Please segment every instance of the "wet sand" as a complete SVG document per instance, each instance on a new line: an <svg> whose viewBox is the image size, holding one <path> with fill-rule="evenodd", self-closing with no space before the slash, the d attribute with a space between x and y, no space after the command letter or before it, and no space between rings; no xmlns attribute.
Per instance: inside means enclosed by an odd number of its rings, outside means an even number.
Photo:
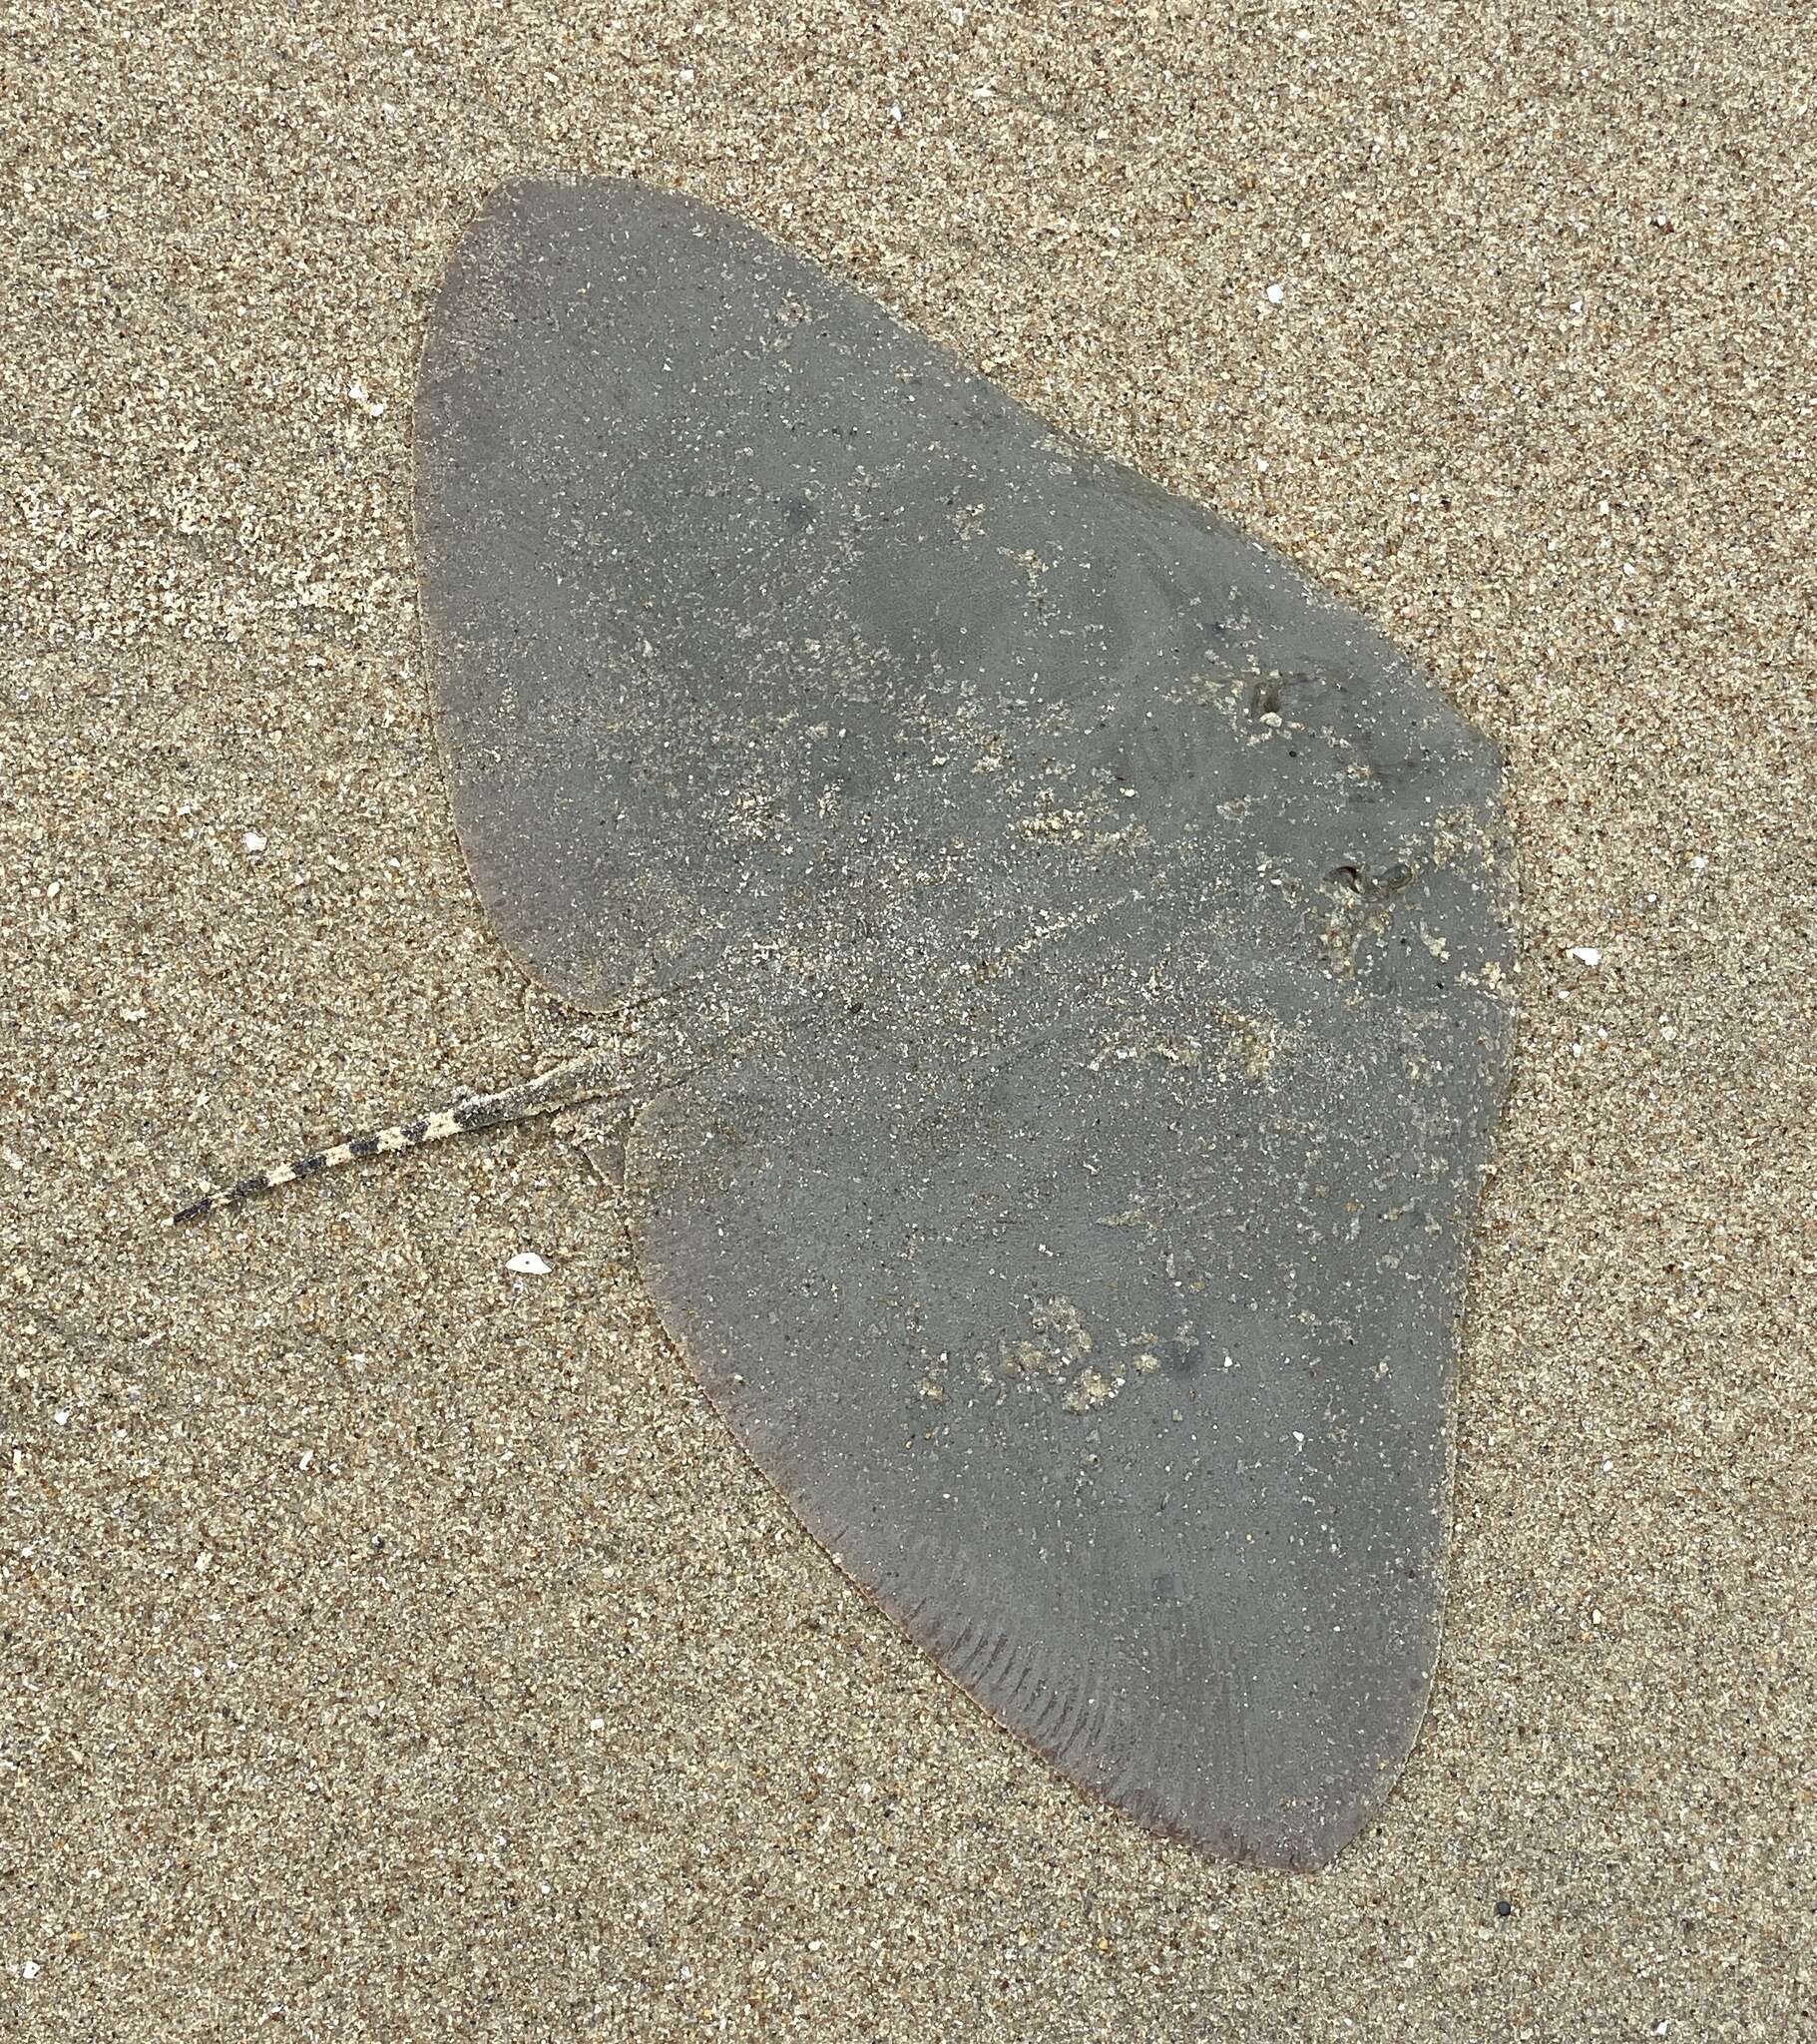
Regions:
<svg viewBox="0 0 1817 2044"><path fill-rule="evenodd" d="M1816 51L1795 12L1334 9L822 10L567 18L530 6L404 22L342 10L21 16L5 62L7 351L0 361L0 1392L5 1454L0 2035L169 2038L1395 2039L1782 2038L1817 2024L1810 1941L1813 1289L1817 725L1810 423ZM570 1019L526 990L483 925L454 841L427 715L410 554L410 403L426 302L455 234L502 177L633 174L732 209L847 275L1051 418L1273 542L1390 632L1503 747L1522 875L1521 1043L1468 1299L1447 1639L1426 1733L1382 1818L1317 1877L1254 1874L1158 1841L1076 1794L972 1706L827 1567L706 1409L657 1325L587 1166L534 1126L353 1172L179 1237L156 1223L195 1184L536 1067L570 1044Z"/></svg>

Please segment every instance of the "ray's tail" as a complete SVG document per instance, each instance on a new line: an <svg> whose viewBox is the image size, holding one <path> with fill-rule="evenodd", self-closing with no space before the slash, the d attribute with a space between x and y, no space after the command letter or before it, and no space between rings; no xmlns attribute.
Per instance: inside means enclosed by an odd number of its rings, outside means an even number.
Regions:
<svg viewBox="0 0 1817 2044"><path fill-rule="evenodd" d="M412 1121L362 1134L209 1192L174 1211L163 1223L168 1228L200 1221L218 1212L236 1208L279 1188L340 1165L415 1148L460 1134L517 1122L618 1093L624 1086L622 1049L617 1044L587 1051L520 1085L423 1115Z"/></svg>

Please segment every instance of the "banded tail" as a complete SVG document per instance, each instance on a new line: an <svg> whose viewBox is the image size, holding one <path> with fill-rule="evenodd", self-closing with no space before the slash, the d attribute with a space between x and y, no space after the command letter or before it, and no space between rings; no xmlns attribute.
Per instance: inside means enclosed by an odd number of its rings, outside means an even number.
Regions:
<svg viewBox="0 0 1817 2044"><path fill-rule="evenodd" d="M165 1228L200 1221L217 1212L232 1209L288 1184L347 1163L411 1149L460 1134L529 1119L617 1093L624 1088L622 1048L617 1044L583 1053L522 1084L419 1117L413 1121L362 1134L201 1196L165 1217Z"/></svg>

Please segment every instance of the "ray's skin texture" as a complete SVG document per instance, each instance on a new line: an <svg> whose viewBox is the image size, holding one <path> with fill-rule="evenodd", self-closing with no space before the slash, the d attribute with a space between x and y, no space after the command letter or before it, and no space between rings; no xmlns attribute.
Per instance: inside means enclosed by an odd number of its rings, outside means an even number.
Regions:
<svg viewBox="0 0 1817 2044"><path fill-rule="evenodd" d="M258 1176L183 1210L193 1219L337 1163L613 1093L635 1108L620 1187L652 1297L715 1406L826 1550L1006 1727L1140 1821L1246 1863L1319 1866L1380 1806L1417 1735L1438 1651L1454 1363L1467 1235L1507 1072L1510 883L1493 751L1382 638L1213 517L1074 444L805 260L711 210L630 185L507 186L456 249L431 320L418 413L418 537L437 721L464 852L498 934L528 975L585 1011L615 1013L632 986L694 986L673 1053L626 1082L599 1058Z"/></svg>

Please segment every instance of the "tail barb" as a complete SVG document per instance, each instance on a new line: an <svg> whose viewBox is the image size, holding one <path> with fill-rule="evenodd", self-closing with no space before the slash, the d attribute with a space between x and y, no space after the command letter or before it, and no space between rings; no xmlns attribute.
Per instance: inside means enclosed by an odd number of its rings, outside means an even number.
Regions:
<svg viewBox="0 0 1817 2044"><path fill-rule="evenodd" d="M623 1090L621 1047L613 1045L583 1053L520 1085L342 1141L333 1146L243 1178L229 1186L207 1193L170 1213L163 1224L168 1228L189 1224L245 1204L289 1184L348 1163L412 1149L461 1134L541 1116Z"/></svg>

